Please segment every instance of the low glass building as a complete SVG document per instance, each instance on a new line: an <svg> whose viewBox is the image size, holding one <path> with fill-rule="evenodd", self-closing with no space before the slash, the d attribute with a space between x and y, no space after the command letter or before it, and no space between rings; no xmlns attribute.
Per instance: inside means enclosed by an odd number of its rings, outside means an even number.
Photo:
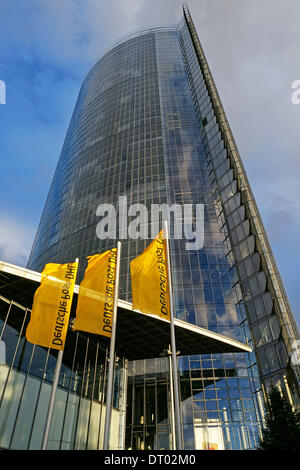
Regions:
<svg viewBox="0 0 300 470"><path fill-rule="evenodd" d="M276 384L295 407L299 407L299 369L291 359L299 335L246 174L188 8L184 6L182 19L178 25L142 30L123 38L104 54L87 76L81 88L50 189L28 263L29 270L41 271L47 262L68 262L80 257L80 267L77 282L82 279L88 255L102 252L117 245L109 231L106 239L99 239L96 232L99 219L97 208L102 204L112 204L118 213L138 203L143 204L150 210L153 204L204 206L204 244L202 248L186 249L185 240L170 239L175 311L176 318L247 343L253 347L253 353L233 353L178 357L182 429L185 449L253 449L257 445L263 418L263 401L270 384ZM163 349L162 356L152 360L130 361L126 374L126 430L123 446L128 449L167 449L172 447L170 432L170 399L168 358L163 356ZM90 407L101 409L102 391L94 403L86 395L73 397L73 388L84 393L101 390L105 361L98 367L96 361L97 344L88 363L87 343L83 343L71 361L73 369L66 370L67 388L60 391ZM142 252L151 240L151 224L149 220L142 226L149 239L129 238L122 227L118 226L118 237L122 242L120 298L131 301L130 261ZM90 446L87 437L81 441L79 429L88 436L94 414L86 410L71 438L63 426L59 446ZM51 381L51 358L37 348L32 365L37 363L39 378L35 383L37 399L42 399L48 367ZM9 366L20 382L19 389L22 394L22 383L32 375L18 371L16 364L25 360L30 361L32 349L25 341L23 355L15 337L11 349L14 359ZM2 446L8 448L20 439L15 428ZM16 407L16 413L22 413L24 396ZM70 378L70 370L78 370L78 379ZM72 420L67 406L64 420ZM31 440L25 432L26 446ZM191 222L196 223L195 213Z"/></svg>
<svg viewBox="0 0 300 470"><path fill-rule="evenodd" d="M25 339L25 333L31 311L14 300L9 301L0 295L0 448L19 450L41 450L57 355L57 351L28 343ZM93 338L69 330L67 337L54 408L47 449L52 450L94 450L102 448L105 414L107 366L108 358L107 345L104 349L101 339ZM113 403L111 429L111 447L117 449L123 449L125 418L124 389L126 368L123 359L116 362L115 393ZM4 274L0 273L0 283L2 288Z"/></svg>

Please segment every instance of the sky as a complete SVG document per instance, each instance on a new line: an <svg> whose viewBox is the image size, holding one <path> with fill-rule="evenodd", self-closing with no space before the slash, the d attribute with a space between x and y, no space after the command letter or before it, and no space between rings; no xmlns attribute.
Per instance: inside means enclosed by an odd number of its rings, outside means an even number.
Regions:
<svg viewBox="0 0 300 470"><path fill-rule="evenodd" d="M0 80L6 84L6 104L0 104L0 259L22 266L26 264L50 185L81 84L89 70L112 44L122 36L139 28L156 25L178 24L182 16L182 2L176 0L0 0ZM188 0L188 5L236 141L258 206L297 322L300 327L300 291L299 287L300 235L300 131L300 105L292 102L292 83L300 78L300 0Z"/></svg>

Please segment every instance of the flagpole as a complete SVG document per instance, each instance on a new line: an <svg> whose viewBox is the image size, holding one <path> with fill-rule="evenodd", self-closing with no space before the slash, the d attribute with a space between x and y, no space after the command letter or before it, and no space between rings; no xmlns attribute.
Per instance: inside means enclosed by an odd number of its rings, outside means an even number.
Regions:
<svg viewBox="0 0 300 470"><path fill-rule="evenodd" d="M176 429L177 443L176 450L183 450L182 436L181 431L180 406L179 399L179 392L178 381L176 345L175 337L174 316L173 304L172 287L171 265L170 261L169 244L168 221L167 223L167 219L164 223L166 244L167 259L168 273L169 297L170 307L170 328L171 338L172 360L172 368L173 382L174 396L175 418Z"/></svg>
<svg viewBox="0 0 300 470"><path fill-rule="evenodd" d="M49 435L52 418L53 414L55 398L58 385L64 350L59 350L58 353L56 365L53 378L53 382L48 410L45 428L43 437L42 446L42 450L46 450L48 442ZM78 258L76 258L75 263L76 263L80 262Z"/></svg>
<svg viewBox="0 0 300 470"><path fill-rule="evenodd" d="M53 413L55 397L56 394L61 367L63 354L63 350L59 350L53 379L53 382L51 394L48 411L47 415L47 419L45 428L44 433L42 445L42 450L46 450L47 447L50 428Z"/></svg>
<svg viewBox="0 0 300 470"><path fill-rule="evenodd" d="M117 246L117 254L116 275L115 280L114 301L113 310L112 327L112 331L110 343L109 364L106 399L106 406L105 423L103 443L103 450L108 450L109 448L110 426L111 422L112 402L113 386L113 382L115 355L115 344L116 334L117 314L118 293L119 281L120 261L121 249L121 243L122 242L118 241Z"/></svg>
<svg viewBox="0 0 300 470"><path fill-rule="evenodd" d="M172 358L171 360L172 354L171 347L169 344L169 348L167 353L168 355L169 366L170 384L170 389L171 409L171 417L172 437L172 450L176 450L176 433L175 426L174 405L174 398L173 383L172 362Z"/></svg>

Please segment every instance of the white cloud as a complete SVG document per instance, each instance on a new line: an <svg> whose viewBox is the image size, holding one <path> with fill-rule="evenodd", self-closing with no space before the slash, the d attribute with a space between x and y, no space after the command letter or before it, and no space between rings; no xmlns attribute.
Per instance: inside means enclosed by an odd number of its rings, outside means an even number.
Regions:
<svg viewBox="0 0 300 470"><path fill-rule="evenodd" d="M35 229L32 224L28 224L7 214L0 214L0 260L25 267L33 241Z"/></svg>

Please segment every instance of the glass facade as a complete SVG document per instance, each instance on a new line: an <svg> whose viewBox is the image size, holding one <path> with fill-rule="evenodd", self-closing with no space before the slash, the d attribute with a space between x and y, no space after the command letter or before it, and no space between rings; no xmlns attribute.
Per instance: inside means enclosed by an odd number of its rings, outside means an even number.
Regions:
<svg viewBox="0 0 300 470"><path fill-rule="evenodd" d="M249 343L254 349L254 353L226 354L179 357L178 362L180 381L182 426L185 449L254 449L260 434L264 394L270 383L277 383L296 407L298 403L298 370L289 366L292 345L298 334L247 179L188 9L184 6L184 17L177 26L148 29L129 36L106 53L90 72L81 88L39 226L28 264L29 269L41 271L46 262L65 262L80 257L80 269L77 282L82 279L88 255L104 251L117 245L110 232L105 240L96 237L97 207L102 203L112 204L119 211L119 198L126 196L128 207L141 202L150 210L152 204L204 204L204 246L197 250L186 250L185 240L170 239L175 313L177 318ZM126 427L125 447L133 449L172 449L169 370L167 357L133 362L128 364ZM122 253L120 283L120 298L131 301L131 293L129 264L151 241L151 227L148 219L142 227L148 234L148 239L130 239L122 236Z"/></svg>
<svg viewBox="0 0 300 470"><path fill-rule="evenodd" d="M299 409L299 366L290 359L295 352L299 334L259 212L221 102L188 9L184 5L183 39L190 48L186 55L189 69L189 79L197 116L203 127L203 145L211 180L211 184L215 194L215 203L218 208L218 217L223 225L225 238L228 243L228 258L236 270L236 275L241 291L241 319L245 333L253 345L263 392L265 393L272 384L276 385L291 403L295 409ZM209 115L212 109L214 115Z"/></svg>

